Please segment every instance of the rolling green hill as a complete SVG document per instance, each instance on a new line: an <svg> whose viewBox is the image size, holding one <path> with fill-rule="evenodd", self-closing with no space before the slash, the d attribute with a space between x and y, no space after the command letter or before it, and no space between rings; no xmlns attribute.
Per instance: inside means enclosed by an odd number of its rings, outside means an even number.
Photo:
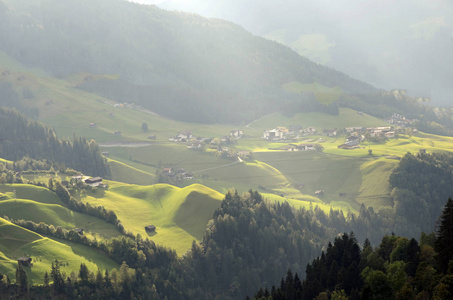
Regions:
<svg viewBox="0 0 453 300"><path fill-rule="evenodd" d="M191 246L193 240L201 240L207 223L212 217L213 211L220 206L220 202L223 198L222 194L201 185L192 185L181 189L170 185L162 184L147 186L140 186L114 182L109 182L110 188L102 196L96 193L82 200L93 205L102 205L108 210L114 211L124 226L126 230L145 236L149 236L144 227L150 225L157 226L156 233L149 235L151 239L160 245L169 247L176 250L179 255L184 254Z"/></svg>
<svg viewBox="0 0 453 300"><path fill-rule="evenodd" d="M34 284L42 284L45 271L50 272L51 264L55 259L62 262L61 271L67 274L78 271L81 263L85 264L92 270L100 269L105 270L110 270L113 268L120 268L117 264L103 254L88 247L70 242L51 239L15 225L0 217L0 237L1 241L0 246L0 272L9 275L10 278L15 278L15 271L17 264L17 258L23 256L32 257L33 267L25 267L29 281Z"/></svg>
<svg viewBox="0 0 453 300"><path fill-rule="evenodd" d="M45 188L32 185L22 184L15 184L11 185L0 185L0 192L8 196L0 199L0 205L1 217L5 216L15 220L21 219L28 220L38 223L43 222L50 225L59 226L66 229L83 228L88 236L95 236L98 238L107 238L116 237L121 235L116 229L114 225L108 223L103 220L94 217L69 210L64 205L55 193ZM17 198L14 199L14 190Z"/></svg>

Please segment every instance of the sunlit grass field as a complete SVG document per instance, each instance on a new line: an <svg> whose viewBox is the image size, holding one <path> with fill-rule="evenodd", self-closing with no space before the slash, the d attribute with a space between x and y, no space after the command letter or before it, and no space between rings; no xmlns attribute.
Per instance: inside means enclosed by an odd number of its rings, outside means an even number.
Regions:
<svg viewBox="0 0 453 300"><path fill-rule="evenodd" d="M164 184L160 184L149 186L142 186L113 182L109 182L110 188L102 195L95 193L82 199L92 205L101 205L109 210L113 210L127 230L143 236L148 236L144 226L153 225L157 226L156 233L149 237L158 244L175 249L180 256L190 248L193 240L200 240L205 230L206 225L211 218L214 211L220 204L224 196L217 192L204 186L196 184L184 188L180 188Z"/></svg>
<svg viewBox="0 0 453 300"><path fill-rule="evenodd" d="M66 229L83 228L86 235L90 237L95 236L98 238L107 238L116 237L121 235L116 229L114 225L108 223L101 219L77 212L69 210L54 193L46 188L23 184L15 184L11 185L0 185L0 192L8 196L0 199L0 207L1 217L6 216L12 219L17 220L21 219L28 220L38 223L43 222L50 225L59 226ZM14 191L15 189L17 199L14 199Z"/></svg>
<svg viewBox="0 0 453 300"><path fill-rule="evenodd" d="M31 284L43 284L43 280L45 272L50 273L51 265L52 261L57 260L62 263L61 270L68 275L72 272L78 273L81 263L85 263L90 270L110 270L113 268L120 268L117 264L103 254L86 246L66 241L50 239L18 226L0 218L0 236L1 240L0 247L0 272L7 275L14 280L17 264L17 258L24 256L32 258L33 267L24 267Z"/></svg>

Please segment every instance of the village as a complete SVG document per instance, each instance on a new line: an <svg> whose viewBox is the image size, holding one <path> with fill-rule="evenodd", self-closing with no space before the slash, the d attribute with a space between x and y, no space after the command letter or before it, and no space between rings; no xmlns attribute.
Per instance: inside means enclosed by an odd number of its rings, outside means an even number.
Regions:
<svg viewBox="0 0 453 300"><path fill-rule="evenodd" d="M362 148L361 143L365 142L382 143L390 139L397 138L399 133L405 133L409 130L416 132L411 126L416 120L411 120L400 114L393 114L389 119L385 120L388 126L363 127L359 126L342 128L318 129L312 126L303 127L302 125L297 124L286 127L280 126L270 129L264 130L260 139L269 142L269 149L273 150L294 152L297 151L324 151L324 142L333 141L337 149L351 150ZM218 157L240 162L254 159L251 151L235 150L241 145L240 139L250 139L250 136L246 136L243 130L237 128L230 131L228 135L217 137L208 137L196 136L190 131L182 131L167 139L171 142L185 144L188 149L195 151L203 151L218 156ZM196 175L192 172L181 168L175 168L171 165L167 165L158 172L162 182L181 182L194 179ZM324 191L319 190L314 194L318 197L323 196ZM357 112L359 115L364 113Z"/></svg>

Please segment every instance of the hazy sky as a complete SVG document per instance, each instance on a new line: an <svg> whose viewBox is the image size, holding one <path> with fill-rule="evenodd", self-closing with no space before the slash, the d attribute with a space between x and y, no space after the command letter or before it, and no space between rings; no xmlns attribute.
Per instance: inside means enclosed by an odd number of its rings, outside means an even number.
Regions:
<svg viewBox="0 0 453 300"><path fill-rule="evenodd" d="M358 79L371 83L378 87L388 89L407 89L414 96L431 96L435 102L453 104L453 89L451 83L453 75L453 0L378 0L374 1L352 0L333 1L329 0L287 0L283 1L265 0L138 0L133 2L153 4L165 9L192 12L208 17L220 18L237 23L253 33L285 44L301 54L319 63L332 67Z"/></svg>

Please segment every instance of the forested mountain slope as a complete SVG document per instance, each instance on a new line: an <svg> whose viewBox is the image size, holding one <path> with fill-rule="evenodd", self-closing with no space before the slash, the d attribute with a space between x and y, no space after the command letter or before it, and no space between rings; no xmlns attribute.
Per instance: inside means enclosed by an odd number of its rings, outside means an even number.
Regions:
<svg viewBox="0 0 453 300"><path fill-rule="evenodd" d="M186 120L206 122L240 120L249 120L278 108L274 101L300 101L300 96L290 95L282 90L282 85L293 81L305 83L317 82L330 87L337 86L347 92L358 93L377 91L372 87L346 75L312 62L282 45L254 36L238 26L222 20L208 19L195 15L178 12L168 12L153 6L143 6L118 0L77 1L73 0L63 2L54 0L36 1L21 1L1 0L0 5L0 49L26 65L42 68L53 75L66 75L79 72L120 75L117 80L93 80L88 75L79 86L102 94L115 95L119 100L138 103L164 115Z"/></svg>
<svg viewBox="0 0 453 300"><path fill-rule="evenodd" d="M74 138L73 141L58 139L53 131L36 121L29 120L25 117L14 110L0 108L0 157L6 159L16 161L21 159L27 156L31 158L41 160L46 159L59 165L69 167L87 174L108 177L110 176L110 171L105 158L101 156L99 148L95 141L88 142L83 138Z"/></svg>

